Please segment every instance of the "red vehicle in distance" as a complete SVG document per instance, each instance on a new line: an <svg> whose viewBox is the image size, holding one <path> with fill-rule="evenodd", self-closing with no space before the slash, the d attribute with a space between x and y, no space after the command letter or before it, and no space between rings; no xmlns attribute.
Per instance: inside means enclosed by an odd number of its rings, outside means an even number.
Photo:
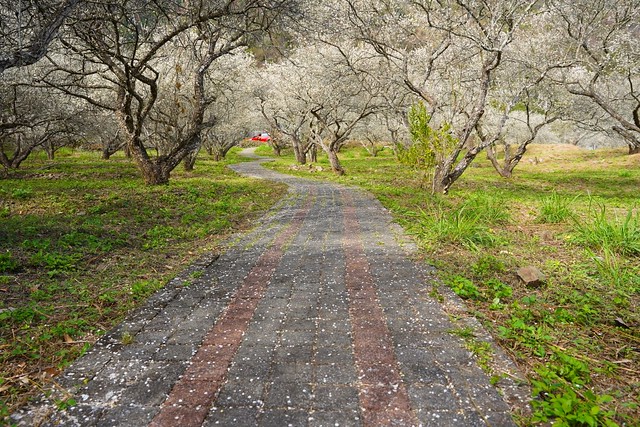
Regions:
<svg viewBox="0 0 640 427"><path fill-rule="evenodd" d="M263 132L249 139L252 141L266 142L270 141L271 138L269 134L265 132Z"/></svg>

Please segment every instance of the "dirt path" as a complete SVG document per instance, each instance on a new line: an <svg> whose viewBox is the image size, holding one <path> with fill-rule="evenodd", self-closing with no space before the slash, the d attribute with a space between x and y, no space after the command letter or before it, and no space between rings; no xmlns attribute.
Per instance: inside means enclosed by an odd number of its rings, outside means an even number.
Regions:
<svg viewBox="0 0 640 427"><path fill-rule="evenodd" d="M507 405L457 337L447 332L453 328L441 304L429 296L431 288L426 272L408 258L389 215L371 195L351 188L294 178L266 170L257 161L232 166L238 173L288 183L290 193L273 208L250 233L235 238L221 257L205 257L167 285L119 327L109 333L60 377L58 391L11 416L20 425L147 426L514 426ZM72 406L57 404L72 398L77 402Z"/></svg>

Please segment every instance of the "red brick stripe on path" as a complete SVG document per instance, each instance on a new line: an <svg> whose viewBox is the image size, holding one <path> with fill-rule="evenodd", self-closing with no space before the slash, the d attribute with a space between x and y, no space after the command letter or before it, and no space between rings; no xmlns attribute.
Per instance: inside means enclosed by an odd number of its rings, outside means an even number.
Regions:
<svg viewBox="0 0 640 427"><path fill-rule="evenodd" d="M377 299L376 291L360 237L360 228L352 198L348 193L343 192L344 207L344 222L345 228L343 242L346 260L346 269L345 282L349 298L349 311L352 327L354 354L359 376L359 398L363 413L363 422L366 427L399 425L404 426L414 426L419 424L415 415L412 411L407 391L399 374L399 370L389 330L384 319L384 313Z"/></svg>
<svg viewBox="0 0 640 427"><path fill-rule="evenodd" d="M220 389L226 380L227 370L239 346L260 299L264 296L268 284L274 271L284 254L286 246L300 230L311 205L311 197L307 204L297 212L289 226L279 235L268 249L262 254L237 291L224 313L204 338L201 346L192 359L191 363L181 378L174 386L159 412L149 425L152 427L167 427L171 426L194 427L202 425Z"/></svg>

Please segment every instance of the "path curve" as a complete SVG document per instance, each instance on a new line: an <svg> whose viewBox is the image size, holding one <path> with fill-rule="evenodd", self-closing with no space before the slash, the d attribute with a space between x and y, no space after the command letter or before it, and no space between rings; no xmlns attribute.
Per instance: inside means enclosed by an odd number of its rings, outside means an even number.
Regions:
<svg viewBox="0 0 640 427"><path fill-rule="evenodd" d="M388 212L369 194L352 188L286 176L261 167L262 159L230 166L240 174L287 183L289 191L251 232L232 239L222 256L205 256L155 294L144 306L102 339L60 376L56 392L11 415L17 425L116 426L514 426L507 405L457 337L447 332L453 328L441 304L429 296L431 288L426 272L407 257ZM62 410L53 403L72 400L77 404Z"/></svg>

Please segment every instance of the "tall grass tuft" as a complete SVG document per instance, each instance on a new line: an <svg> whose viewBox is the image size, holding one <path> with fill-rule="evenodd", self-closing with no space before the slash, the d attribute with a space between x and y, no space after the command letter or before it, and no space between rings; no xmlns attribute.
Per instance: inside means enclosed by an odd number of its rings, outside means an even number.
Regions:
<svg viewBox="0 0 640 427"><path fill-rule="evenodd" d="M597 255L588 249L586 253L590 257L598 271L600 278L614 290L622 290L633 291L633 284L636 275L624 265L624 261L609 248L604 248L602 252L602 256Z"/></svg>
<svg viewBox="0 0 640 427"><path fill-rule="evenodd" d="M609 218L607 214L605 205L602 205L597 209L590 208L589 213L591 220L583 221L574 220L574 233L573 240L577 243L585 246L604 250L608 249L618 254L626 256L640 256L640 216L638 212L634 213L633 208L629 210L624 218L620 218L616 216Z"/></svg>
<svg viewBox="0 0 640 427"><path fill-rule="evenodd" d="M540 209L537 218L537 222L551 224L562 223L573 217L574 214L570 206L573 201L557 194L554 190L550 195L542 199Z"/></svg>
<svg viewBox="0 0 640 427"><path fill-rule="evenodd" d="M503 224L507 223L511 220L511 216L506 206L505 201L499 198L482 193L477 193L465 200L460 208L465 210L468 216L478 218L476 219L490 225Z"/></svg>
<svg viewBox="0 0 640 427"><path fill-rule="evenodd" d="M485 199L478 202L478 200L466 201L458 207L447 209L441 205L429 212L422 211L416 217L416 221L410 227L424 243L431 244L441 242L458 243L475 250L480 246L495 246L503 240L486 225L497 222L505 222L508 218L508 213L496 204L487 203Z"/></svg>

